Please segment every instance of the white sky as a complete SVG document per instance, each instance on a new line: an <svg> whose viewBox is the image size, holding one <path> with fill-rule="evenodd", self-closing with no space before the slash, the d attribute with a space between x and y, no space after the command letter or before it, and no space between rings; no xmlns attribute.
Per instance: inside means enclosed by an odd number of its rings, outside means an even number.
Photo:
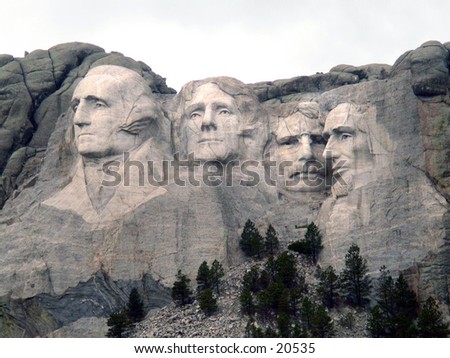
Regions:
<svg viewBox="0 0 450 358"><path fill-rule="evenodd" d="M355 65L374 63L393 64L397 58L407 50L416 48L427 40L450 41L450 0L371 0L334 0L229 0L223 1L183 0L0 0L0 52L22 57L25 51L48 48L61 43L75 41L92 43L109 51L116 51L147 64L157 73L166 78L168 85L178 90L186 82L211 76L225 75L235 77L247 83L328 72L331 67L343 63Z"/></svg>

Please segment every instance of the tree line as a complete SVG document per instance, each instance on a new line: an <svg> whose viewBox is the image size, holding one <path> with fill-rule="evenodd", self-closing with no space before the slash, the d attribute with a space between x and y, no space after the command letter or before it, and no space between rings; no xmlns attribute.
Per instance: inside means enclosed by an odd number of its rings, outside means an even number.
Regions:
<svg viewBox="0 0 450 358"><path fill-rule="evenodd" d="M331 311L342 306L348 306L370 310L366 330L371 337L448 337L448 327L435 299L430 296L421 306L402 273L395 280L384 266L380 268L380 275L373 285L368 275L367 260L361 255L359 246L352 243L345 256L344 268L338 273L331 265L323 269L318 265L318 258L323 247L321 232L314 222L308 224L304 239L295 241L288 245L288 250L280 252L280 243L275 228L269 224L264 237L259 232L252 220L247 220L242 232L239 244L240 248L247 257L255 259L257 263L243 275L239 299L242 314L248 318L245 335L249 337L332 337L335 333L335 327L330 315ZM178 307L190 304L197 300L201 309L206 316L214 315L219 309L217 301L220 296L225 273L221 264L216 259L209 266L206 261L202 262L197 271L195 293L191 288L191 280L179 269L171 291L173 300ZM134 288L129 295L129 301L125 308L110 315L107 322L109 328L107 337L121 337L145 316L144 306L138 290ZM317 284L310 286L298 265L297 257L302 257L315 268ZM353 314L348 314L344 320L345 325L351 326L354 320Z"/></svg>

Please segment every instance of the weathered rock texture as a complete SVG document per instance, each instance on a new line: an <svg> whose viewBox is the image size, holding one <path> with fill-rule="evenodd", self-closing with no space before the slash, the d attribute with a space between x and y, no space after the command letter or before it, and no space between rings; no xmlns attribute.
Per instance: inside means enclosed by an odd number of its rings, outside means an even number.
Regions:
<svg viewBox="0 0 450 358"><path fill-rule="evenodd" d="M106 54L100 47L78 43L59 45L47 51L39 50L17 59L7 55L0 56L0 168L2 173L0 231L0 336L98 336L105 332L105 319L110 313L123 307L132 288L137 287L141 293L147 310L160 308L170 302L169 289L179 268L193 279L201 262L219 259L227 269L245 261L237 243L246 219L254 220L263 233L270 222L275 227L284 244L303 237L309 222L315 221L322 231L324 249L319 263L341 269L347 249L353 241L358 244L374 275L382 264L394 274L403 270L422 298L429 294L448 304L450 253L449 244L450 216L448 212L449 188L449 121L450 117L449 80L449 43L429 42L405 54L392 66L376 64L356 67L348 65L335 66L329 73L250 85L269 115L271 138L262 140L261 147L270 152L287 143L279 138L279 124L294 113L299 103L314 102L320 113L314 117L314 129L296 130L292 137L309 136L302 139L318 140L322 148L328 144L320 138L320 128L325 127L328 116L339 103L350 103L360 109L370 143L371 155L363 169L358 163L351 170L351 187L341 188L328 186L316 191L299 191L294 193L263 183L258 185L180 186L171 181L163 194L141 202L131 210L102 220L91 220L77 210L45 204L72 183L79 159L73 142L66 140L73 129L73 111L68 109L75 87L91 68L102 65L117 65L129 68L141 74L173 122L172 133L180 129L173 101L174 91L146 65L115 53ZM241 328L234 320L230 332L237 332ZM191 169L183 169L180 177L187 179ZM257 141L243 129L239 135ZM321 152L313 155L321 161Z"/></svg>

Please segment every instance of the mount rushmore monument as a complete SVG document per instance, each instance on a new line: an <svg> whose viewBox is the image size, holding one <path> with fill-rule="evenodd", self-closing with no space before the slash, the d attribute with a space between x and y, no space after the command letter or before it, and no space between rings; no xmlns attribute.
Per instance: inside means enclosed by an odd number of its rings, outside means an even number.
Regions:
<svg viewBox="0 0 450 358"><path fill-rule="evenodd" d="M324 73L247 85L231 77L215 77L190 81L177 93L146 65L116 52L108 53L96 46L82 43L70 43L28 53L22 59L0 54L0 278L0 337L45 336L58 329L78 323L84 325L87 337L95 319L103 319L125 303L133 286L142 291L146 309L159 308L170 302L169 289L179 268L194 280L199 264L217 259L227 268L245 261L238 241L246 220L251 219L262 232L272 223L284 244L303 238L308 224L315 221L323 235L323 248L318 263L341 269L349 246L356 242L369 265L370 274L375 277L383 264L394 274L402 272L420 297L431 294L444 304L449 304L450 251L449 246L450 215L449 125L450 115L450 43L428 42L402 55L392 66L379 64L361 66L339 65Z"/></svg>

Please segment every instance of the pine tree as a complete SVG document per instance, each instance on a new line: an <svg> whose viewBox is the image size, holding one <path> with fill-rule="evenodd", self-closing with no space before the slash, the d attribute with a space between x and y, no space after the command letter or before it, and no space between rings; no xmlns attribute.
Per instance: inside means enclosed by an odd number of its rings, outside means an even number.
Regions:
<svg viewBox="0 0 450 358"><path fill-rule="evenodd" d="M240 295L240 299L241 309L242 313L247 315L252 316L254 315L256 311L256 307L253 301L253 297L251 292L248 288L244 288Z"/></svg>
<svg viewBox="0 0 450 358"><path fill-rule="evenodd" d="M311 333L312 337L318 338L322 338L331 337L334 335L334 328L331 317L328 314L324 306L323 305L319 305L315 307L311 322L312 327L311 328Z"/></svg>
<svg viewBox="0 0 450 358"><path fill-rule="evenodd" d="M329 308L334 308L338 294L339 284L339 277L336 272L332 266L328 266L325 270L320 271L319 278L319 283L317 291L323 303Z"/></svg>
<svg viewBox="0 0 450 358"><path fill-rule="evenodd" d="M310 330L312 327L313 319L315 312L315 306L313 302L307 297L305 297L302 302L300 310L300 316L305 330Z"/></svg>
<svg viewBox="0 0 450 358"><path fill-rule="evenodd" d="M287 252L283 252L276 258L275 263L275 267L276 271L275 276L275 281L283 283L284 287L290 288L295 287L297 283L297 276L298 272L295 259L293 255Z"/></svg>
<svg viewBox="0 0 450 358"><path fill-rule="evenodd" d="M360 254L360 249L356 244L352 244L349 249L345 257L345 266L340 276L341 287L348 300L358 306L363 306L365 303L370 290L370 281L367 275L368 270L367 266L367 262Z"/></svg>
<svg viewBox="0 0 450 358"><path fill-rule="evenodd" d="M245 254L247 256L251 257L256 256L259 258L263 250L263 242L264 244L263 238L254 224L251 220L247 220L244 227L243 231L241 235L241 239L239 243L240 247Z"/></svg>
<svg viewBox="0 0 450 358"><path fill-rule="evenodd" d="M127 313L123 311L111 313L107 321L107 325L110 327L107 332L106 336L110 338L122 338L124 333L131 328L132 324L129 319Z"/></svg>
<svg viewBox="0 0 450 358"><path fill-rule="evenodd" d="M319 254L323 247L321 243L321 239L322 237L320 231L316 225L312 221L308 226L305 235L305 239L293 242L288 247L288 249L302 255L309 257L313 264L317 264Z"/></svg>
<svg viewBox="0 0 450 358"><path fill-rule="evenodd" d="M311 259L314 265L315 263L316 265L319 255L319 254L323 247L321 243L322 236L319 229L318 228L313 221L307 226L307 231L305 235L305 240L309 247Z"/></svg>
<svg viewBox="0 0 450 358"><path fill-rule="evenodd" d="M211 287L215 289L217 295L220 295L220 285L224 276L224 270L221 264L216 260L214 260L211 266L210 273L210 279Z"/></svg>
<svg viewBox="0 0 450 358"><path fill-rule="evenodd" d="M394 297L396 309L403 314L412 321L416 319L418 315L419 305L415 292L410 289L402 273L401 272L395 283L395 295Z"/></svg>
<svg viewBox="0 0 450 358"><path fill-rule="evenodd" d="M260 290L260 281L259 270L257 266L253 266L251 269L244 274L242 281L244 289L246 289L254 293Z"/></svg>
<svg viewBox="0 0 450 358"><path fill-rule="evenodd" d="M299 255L304 255L309 256L310 252L309 248L305 240L297 240L299 241L295 241L288 245L288 250L292 251L298 254Z"/></svg>
<svg viewBox="0 0 450 358"><path fill-rule="evenodd" d="M214 297L212 289L208 288L203 290L199 293L199 304L201 309L205 314L205 315L209 316L218 310L217 301Z"/></svg>
<svg viewBox="0 0 450 358"><path fill-rule="evenodd" d="M418 318L418 336L425 338L444 338L448 337L448 324L444 323L442 314L435 300L431 297L429 297L423 306Z"/></svg>
<svg viewBox="0 0 450 358"><path fill-rule="evenodd" d="M129 300L126 312L127 312L129 319L134 323L141 321L144 317L145 315L143 302L139 293L137 289L133 288L129 296Z"/></svg>
<svg viewBox="0 0 450 358"><path fill-rule="evenodd" d="M192 300L191 296L192 292L189 286L190 280L186 275L182 274L181 270L179 270L176 276L176 280L173 285L172 290L172 298L178 305L182 306L191 302Z"/></svg>
<svg viewBox="0 0 450 358"><path fill-rule="evenodd" d="M211 277L211 273L208 265L206 261L202 261L204 262L199 266L196 279L197 285L197 292L201 292L201 291L206 289L211 288L211 280L210 282Z"/></svg>
<svg viewBox="0 0 450 358"><path fill-rule="evenodd" d="M387 337L386 331L387 325L386 317L383 314L380 306L376 304L376 306L372 308L367 324L367 328L372 338L380 338Z"/></svg>
<svg viewBox="0 0 450 358"><path fill-rule="evenodd" d="M395 325L394 318L396 314L395 295L395 286L393 278L390 276L388 271L384 265L380 269L380 277L377 279L376 294L377 305L371 309L370 315L368 319L367 328L373 337L379 338L380 337L394 337Z"/></svg>
<svg viewBox="0 0 450 358"><path fill-rule="evenodd" d="M279 245L279 240L276 231L272 225L270 224L266 232L265 239L265 250L268 255L273 256L278 251Z"/></svg>
<svg viewBox="0 0 450 358"><path fill-rule="evenodd" d="M384 266L380 269L381 274L377 281L378 281L376 292L377 305L371 310L371 314L368 320L367 328L373 337L393 337L402 338L413 337L417 335L416 328L414 322L417 316L418 304L415 293L409 289L408 284L401 273L395 282Z"/></svg>
<svg viewBox="0 0 450 358"><path fill-rule="evenodd" d="M291 321L289 315L283 312L278 316L277 320L278 336L281 338L289 338L291 335Z"/></svg>
<svg viewBox="0 0 450 358"><path fill-rule="evenodd" d="M409 287L401 272L395 283L394 298L396 313L394 317L395 333L394 337L401 338L415 337L417 334L414 322L417 317L419 305L415 294Z"/></svg>

